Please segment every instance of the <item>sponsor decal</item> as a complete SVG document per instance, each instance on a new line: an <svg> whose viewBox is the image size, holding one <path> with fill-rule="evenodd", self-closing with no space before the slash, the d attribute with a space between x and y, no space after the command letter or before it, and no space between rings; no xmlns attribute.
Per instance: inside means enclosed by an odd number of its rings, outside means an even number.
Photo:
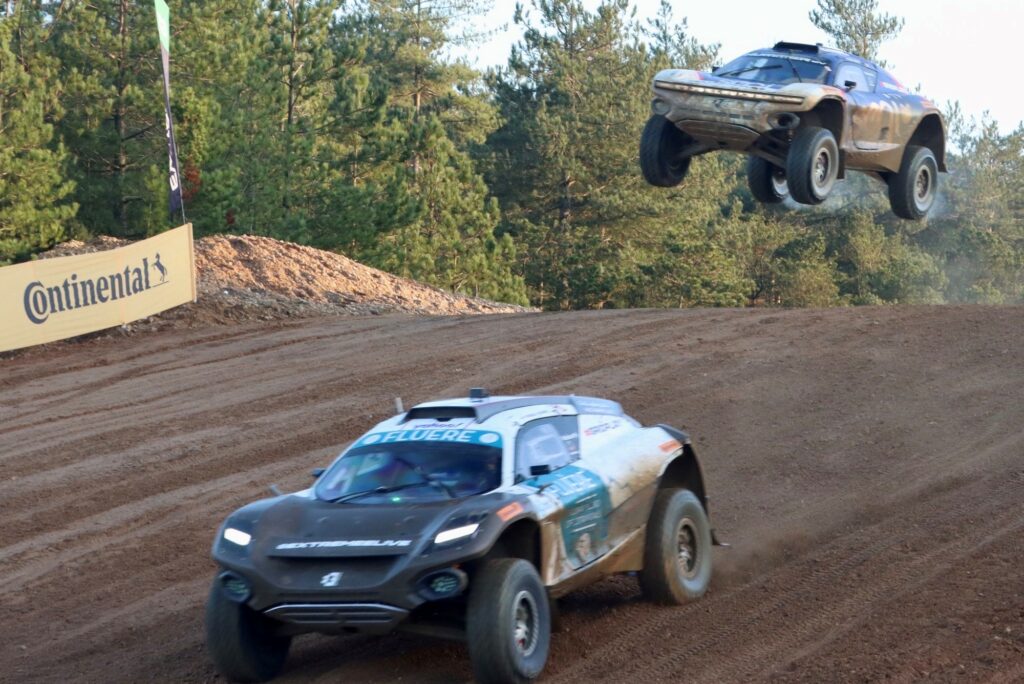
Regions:
<svg viewBox="0 0 1024 684"><path fill-rule="evenodd" d="M555 472L528 480L527 484L543 488L541 493L557 498L566 511L560 521L564 545L570 564L575 568L579 568L607 552L608 520L611 510L611 501L607 488L601 478L595 473L577 466L570 465L561 468Z"/></svg>
<svg viewBox="0 0 1024 684"><path fill-rule="evenodd" d="M29 283L23 292L23 309L28 320L37 325L43 325L52 315L126 298L169 283L167 267L162 263L160 254L156 253L152 263L147 256L134 266L126 266L123 271L93 278L79 278L78 273L72 273L59 284L48 285L38 280ZM157 282L153 283L151 277L151 269L156 271Z"/></svg>
<svg viewBox="0 0 1024 684"><path fill-rule="evenodd" d="M0 268L0 352L67 338L123 324L152 315L195 299L195 267L191 226L187 224L153 237L111 250L32 261Z"/></svg>
<svg viewBox="0 0 1024 684"><path fill-rule="evenodd" d="M343 572L332 572L325 575L321 578L320 583L323 587L337 587L339 584L343 575Z"/></svg>
<svg viewBox="0 0 1024 684"><path fill-rule="evenodd" d="M524 510L523 506L518 502L513 502L498 510L497 515L504 523L522 513Z"/></svg>
<svg viewBox="0 0 1024 684"><path fill-rule="evenodd" d="M682 447L681 443L674 439L672 439L661 444L659 448L662 452L666 453L670 453Z"/></svg>
<svg viewBox="0 0 1024 684"><path fill-rule="evenodd" d="M414 429L424 429L437 428L444 429L461 428L472 421L469 420L456 420L458 421L435 422L429 422L425 423L413 422Z"/></svg>
<svg viewBox="0 0 1024 684"><path fill-rule="evenodd" d="M372 548L389 547L406 547L412 544L412 540L333 540L329 541L289 542L279 544L274 548L281 550L328 548L355 547L365 548L368 547Z"/></svg>
<svg viewBox="0 0 1024 684"><path fill-rule="evenodd" d="M617 420L612 420L592 426L584 430L584 434L587 436L594 436L606 432L618 429L623 426L623 421Z"/></svg>
<svg viewBox="0 0 1024 684"><path fill-rule="evenodd" d="M355 446L368 446L401 442L443 442L460 444L471 444L500 447L502 442L500 433L490 431L430 428L416 428L412 429L384 432L372 433L365 436L358 441Z"/></svg>

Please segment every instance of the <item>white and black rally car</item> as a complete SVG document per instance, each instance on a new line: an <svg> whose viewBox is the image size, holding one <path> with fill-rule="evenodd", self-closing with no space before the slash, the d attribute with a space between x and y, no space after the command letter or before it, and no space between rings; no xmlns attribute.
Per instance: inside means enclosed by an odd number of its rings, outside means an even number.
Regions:
<svg viewBox="0 0 1024 684"><path fill-rule="evenodd" d="M483 390L472 390L470 397L422 404L382 422L351 444L327 469L313 471L317 482L309 489L252 503L232 513L219 529L211 554L221 569L212 586L207 607L207 642L218 671L236 681L264 681L278 675L284 664L293 634L385 633L400 628L466 640L476 678L482 682L529 682L539 675L547 660L553 599L615 573L638 572L644 593L658 603L679 604L703 596L710 582L712 542L702 471L687 434L668 426L644 427L613 401L579 396L489 397Z"/></svg>

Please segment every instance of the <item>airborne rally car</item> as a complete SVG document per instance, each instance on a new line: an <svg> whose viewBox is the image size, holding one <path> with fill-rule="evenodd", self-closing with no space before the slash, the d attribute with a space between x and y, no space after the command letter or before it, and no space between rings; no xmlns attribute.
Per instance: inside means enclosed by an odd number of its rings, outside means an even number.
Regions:
<svg viewBox="0 0 1024 684"><path fill-rule="evenodd" d="M270 680L283 668L292 636L308 632L381 634L400 628L466 640L476 678L483 682L529 682L539 675L547 659L553 599L614 573L639 572L644 595L660 603L679 604L702 596L710 583L712 534L701 470L687 434L668 426L643 427L611 400L575 396L493 397L474 389L467 398L421 404L380 423L353 443L327 469L314 471L316 482L310 489L259 501L233 512L219 529L211 554L221 569L212 586L207 607L207 643L216 666L229 679L244 681Z"/></svg>
<svg viewBox="0 0 1024 684"><path fill-rule="evenodd" d="M822 203L847 170L863 171L887 184L891 207L896 216L920 221L935 203L938 171L945 172L945 122L933 102L909 91L881 67L860 57L818 45L780 42L771 48L748 53L710 73L679 69L663 70L654 77L652 115L643 131L640 150L641 168L648 183L670 188L683 181L693 156L721 149L750 154L747 172L751 194L762 203L779 203L789 196L797 202L810 205Z"/></svg>

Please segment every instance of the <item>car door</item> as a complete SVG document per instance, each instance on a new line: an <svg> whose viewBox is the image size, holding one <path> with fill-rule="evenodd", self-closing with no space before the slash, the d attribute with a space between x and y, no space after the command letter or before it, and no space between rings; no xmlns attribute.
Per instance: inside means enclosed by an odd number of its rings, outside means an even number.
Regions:
<svg viewBox="0 0 1024 684"><path fill-rule="evenodd" d="M516 445L516 466L517 480L540 490L541 494L557 501L560 506L558 522L564 545L566 559L574 570L594 561L608 552L608 517L610 510L610 500L606 486L599 475L579 463L579 435L577 416L560 416L531 421L519 430Z"/></svg>
<svg viewBox="0 0 1024 684"><path fill-rule="evenodd" d="M877 150L889 136L890 128L891 108L884 98L876 94L877 73L860 65L848 62L839 65L834 75L834 85L848 91L850 120L854 145L860 150Z"/></svg>

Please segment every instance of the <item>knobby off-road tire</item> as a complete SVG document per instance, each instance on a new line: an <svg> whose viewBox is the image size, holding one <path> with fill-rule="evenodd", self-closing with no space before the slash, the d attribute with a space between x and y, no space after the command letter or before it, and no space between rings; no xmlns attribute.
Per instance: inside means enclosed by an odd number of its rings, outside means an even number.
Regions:
<svg viewBox="0 0 1024 684"><path fill-rule="evenodd" d="M523 684L533 681L542 671L548 656L551 626L548 598L546 591L535 568L525 560L510 558L487 560L477 571L472 579L467 611L467 642L475 679L482 684Z"/></svg>
<svg viewBox="0 0 1024 684"><path fill-rule="evenodd" d="M786 181L785 170L764 159L752 155L748 158L747 171L748 184L752 194L757 201L767 204L779 204L789 195L788 185Z"/></svg>
<svg viewBox="0 0 1024 684"><path fill-rule="evenodd" d="M790 193L794 200L803 204L814 205L819 204L825 200L832 189L838 176L840 155L837 143L832 133L824 128L810 126L798 130L788 152L786 171L786 177Z"/></svg>
<svg viewBox="0 0 1024 684"><path fill-rule="evenodd" d="M933 152L929 148L917 146L908 146L905 151L899 172L890 177L888 184L891 207L894 214L901 218L915 221L924 218L934 204L936 198L938 178L938 165Z"/></svg>
<svg viewBox="0 0 1024 684"><path fill-rule="evenodd" d="M291 637L279 636L274 633L274 621L254 611L247 606L230 600L224 594L219 581L215 580L211 589L206 608L206 632L207 646L217 670L229 680L237 682L263 682L272 679L282 671L290 647Z"/></svg>
<svg viewBox="0 0 1024 684"><path fill-rule="evenodd" d="M696 495L688 489L665 489L658 493L648 522L643 569L639 578L644 596L657 603L672 605L683 604L701 597L707 591L712 572L711 552L712 546L710 526L706 513Z"/></svg>
<svg viewBox="0 0 1024 684"><path fill-rule="evenodd" d="M663 116L652 115L642 131L640 146L640 162L642 173L649 184L660 187L673 187L679 185L688 173L691 157L680 158L679 154L689 142L688 136L676 127L673 123Z"/></svg>

